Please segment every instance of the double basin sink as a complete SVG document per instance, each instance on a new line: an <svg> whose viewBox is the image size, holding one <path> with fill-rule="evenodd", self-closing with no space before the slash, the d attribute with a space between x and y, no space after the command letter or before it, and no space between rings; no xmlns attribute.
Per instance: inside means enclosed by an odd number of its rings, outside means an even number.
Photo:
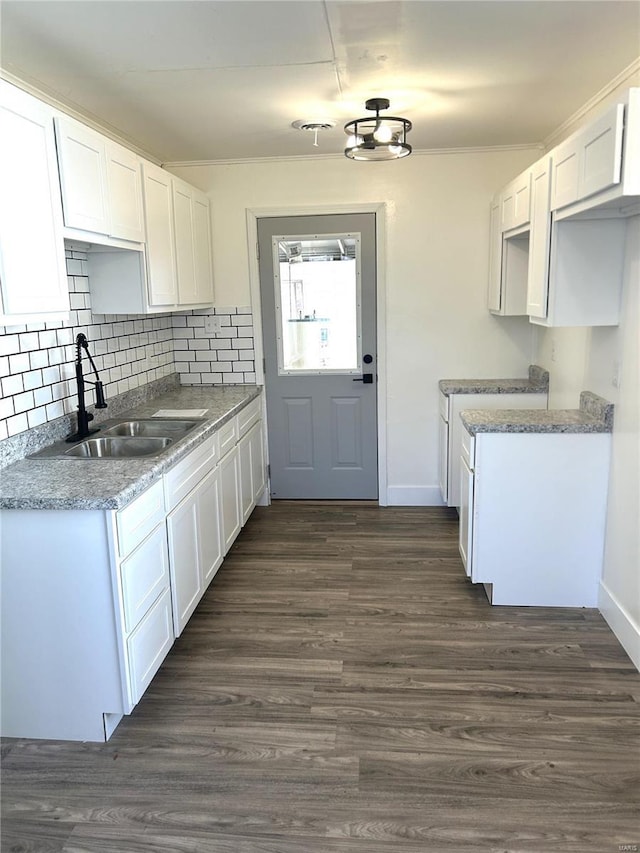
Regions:
<svg viewBox="0 0 640 853"><path fill-rule="evenodd" d="M109 458L122 459L157 456L168 447L185 436L204 421L191 419L177 419L150 418L146 419L125 420L114 423L107 422L100 429L100 436L91 436L71 445L63 441L46 448L30 457L101 459Z"/></svg>

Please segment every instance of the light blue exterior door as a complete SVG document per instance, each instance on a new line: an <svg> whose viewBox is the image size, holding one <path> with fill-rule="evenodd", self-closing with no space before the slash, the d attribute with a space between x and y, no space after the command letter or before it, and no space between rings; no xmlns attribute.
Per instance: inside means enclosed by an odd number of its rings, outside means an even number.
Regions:
<svg viewBox="0 0 640 853"><path fill-rule="evenodd" d="M265 385L268 423L271 494L274 499L378 499L375 214L338 214L334 215L265 218L258 221L262 318L265 361Z"/></svg>

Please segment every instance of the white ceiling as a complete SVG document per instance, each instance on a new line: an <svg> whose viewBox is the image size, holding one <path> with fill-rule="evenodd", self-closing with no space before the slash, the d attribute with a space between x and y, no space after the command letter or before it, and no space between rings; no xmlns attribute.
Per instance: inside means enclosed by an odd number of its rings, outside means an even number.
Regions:
<svg viewBox="0 0 640 853"><path fill-rule="evenodd" d="M364 100L378 95L391 99L391 113L408 117L415 127L408 139L416 150L531 144L540 142L640 55L640 0L469 0L398 0L394 2L311 0L13 0L1 0L0 11L2 68L110 128L164 162L337 154L344 148L343 123L366 114ZM336 128L321 133L318 148L313 147L313 134L291 128L293 120L334 119Z"/></svg>

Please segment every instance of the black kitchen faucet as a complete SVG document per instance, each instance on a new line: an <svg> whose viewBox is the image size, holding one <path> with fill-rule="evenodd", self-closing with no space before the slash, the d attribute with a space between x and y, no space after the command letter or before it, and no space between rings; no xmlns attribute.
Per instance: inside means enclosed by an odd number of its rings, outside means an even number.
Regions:
<svg viewBox="0 0 640 853"><path fill-rule="evenodd" d="M87 337L80 332L76 338L76 352L75 371L78 401L78 415L77 432L69 436L65 441L74 442L81 440L98 431L99 428L89 429L89 422L95 418L93 414L87 411L85 404L85 384L93 384L95 388L95 408L103 409L107 407L104 396L103 386L94 362L89 351ZM82 367L82 348L85 351L96 378L96 382L91 382L84 377Z"/></svg>

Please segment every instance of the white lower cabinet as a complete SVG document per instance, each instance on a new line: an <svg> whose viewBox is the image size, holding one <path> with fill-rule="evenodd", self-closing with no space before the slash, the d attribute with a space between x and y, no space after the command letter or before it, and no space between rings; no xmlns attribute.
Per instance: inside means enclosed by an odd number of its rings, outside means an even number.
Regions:
<svg viewBox="0 0 640 853"><path fill-rule="evenodd" d="M224 554L226 555L241 529L242 521L240 506L240 496L239 455L237 446L234 446L220 462L221 519L223 546Z"/></svg>
<svg viewBox="0 0 640 853"><path fill-rule="evenodd" d="M131 688L131 697L133 704L137 704L169 651L174 641L171 599L170 593L167 588L141 621L127 642L127 648L130 672Z"/></svg>
<svg viewBox="0 0 640 853"><path fill-rule="evenodd" d="M201 598L241 528L238 435L246 423L245 408L260 412L260 401L253 401L122 510L3 510L1 516L2 595L0 605L1 736L14 737L101 741L109 739L123 715L132 712ZM260 420L245 435L249 452L252 488L265 487Z"/></svg>
<svg viewBox="0 0 640 853"><path fill-rule="evenodd" d="M539 392L499 393L453 393L446 395L440 391L439 456L440 463L439 474L441 495L447 506L459 508L461 500L460 473L461 445L463 430L460 413L466 409L496 410L501 409L547 409L548 395L546 389Z"/></svg>
<svg viewBox="0 0 640 853"><path fill-rule="evenodd" d="M179 636L200 599L203 591L203 586L198 557L198 534L197 501L195 494L190 494L167 516L167 529L170 555L172 596L174 615L174 629L176 637Z"/></svg>
<svg viewBox="0 0 640 853"><path fill-rule="evenodd" d="M459 547L466 572L473 582L484 584L491 603L497 605L583 607L596 607L603 556L610 446L610 433L575 434L565 433L478 433L473 439L465 429L463 437Z"/></svg>
<svg viewBox="0 0 640 853"><path fill-rule="evenodd" d="M238 446L239 458L240 496L242 521L243 525L249 517L266 485L266 476L265 472L262 422L254 424L240 440Z"/></svg>
<svg viewBox="0 0 640 853"><path fill-rule="evenodd" d="M220 530L219 471L214 468L167 517L167 527L174 619L175 637L180 635L223 560L222 546Z"/></svg>

